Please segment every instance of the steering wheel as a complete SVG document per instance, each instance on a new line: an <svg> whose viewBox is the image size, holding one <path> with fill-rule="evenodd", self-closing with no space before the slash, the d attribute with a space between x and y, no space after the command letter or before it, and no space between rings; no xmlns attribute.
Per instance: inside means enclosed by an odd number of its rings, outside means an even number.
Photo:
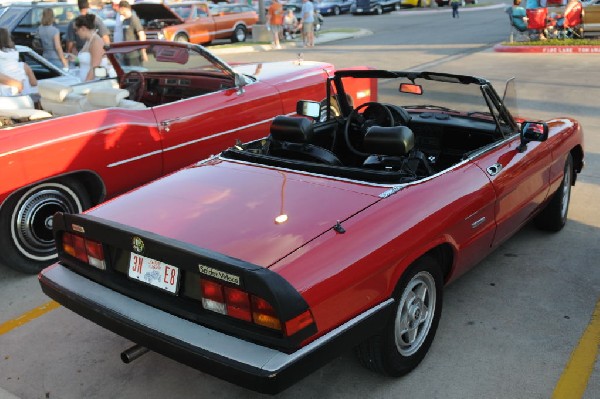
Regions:
<svg viewBox="0 0 600 399"><path fill-rule="evenodd" d="M350 139L350 130L361 132L361 140L371 126L376 126L391 127L395 125L393 115L387 106L381 103L375 102L367 102L353 109L346 121L344 128L344 138L347 146L352 153L359 156L366 157L372 155L360 151L353 145ZM362 113L359 112L364 109ZM351 128L354 122L354 126Z"/></svg>
<svg viewBox="0 0 600 399"><path fill-rule="evenodd" d="M120 80L120 87L127 89L129 92L129 100L139 101L143 98L146 88L146 82L144 76L141 72L137 71L130 71L122 76Z"/></svg>

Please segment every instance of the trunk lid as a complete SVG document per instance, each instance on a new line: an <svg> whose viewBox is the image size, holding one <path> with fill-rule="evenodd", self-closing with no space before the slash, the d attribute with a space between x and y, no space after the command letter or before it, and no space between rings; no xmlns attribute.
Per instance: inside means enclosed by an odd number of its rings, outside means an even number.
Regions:
<svg viewBox="0 0 600 399"><path fill-rule="evenodd" d="M107 203L89 212L95 216L111 220L250 262L259 266L268 267L321 234L333 228L338 221L343 221L379 200L379 195L385 188L366 185L227 161L213 160L183 170ZM287 220L277 222L276 217Z"/></svg>

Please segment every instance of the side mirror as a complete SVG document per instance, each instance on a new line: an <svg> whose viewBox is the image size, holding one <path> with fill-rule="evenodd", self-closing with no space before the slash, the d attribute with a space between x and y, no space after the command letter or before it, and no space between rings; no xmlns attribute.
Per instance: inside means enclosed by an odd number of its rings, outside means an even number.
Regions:
<svg viewBox="0 0 600 399"><path fill-rule="evenodd" d="M235 80L234 84L237 89L238 94L240 94L244 93L244 89L243 87L248 84L248 83L246 79L243 75L236 73L234 78Z"/></svg>
<svg viewBox="0 0 600 399"><path fill-rule="evenodd" d="M319 102L306 100L301 100L297 102L296 113L303 116L308 116L316 119L320 117L321 113L321 105Z"/></svg>
<svg viewBox="0 0 600 399"><path fill-rule="evenodd" d="M548 125L544 122L523 122L521 125L521 130L520 134L521 138L521 143L518 149L522 153L527 147L527 143L534 141L541 142L547 140L548 136Z"/></svg>

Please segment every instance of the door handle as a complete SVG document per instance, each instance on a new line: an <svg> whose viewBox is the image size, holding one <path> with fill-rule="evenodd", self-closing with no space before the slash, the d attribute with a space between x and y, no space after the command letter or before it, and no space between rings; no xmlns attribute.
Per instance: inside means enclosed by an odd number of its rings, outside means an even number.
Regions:
<svg viewBox="0 0 600 399"><path fill-rule="evenodd" d="M498 163L495 164L487 168L487 172L490 176L494 176L498 174L502 169L503 168L502 164Z"/></svg>
<svg viewBox="0 0 600 399"><path fill-rule="evenodd" d="M175 119L170 119L164 120L160 122L161 127L165 132L169 132L170 130L171 123L172 123L180 119L181 118L173 118Z"/></svg>

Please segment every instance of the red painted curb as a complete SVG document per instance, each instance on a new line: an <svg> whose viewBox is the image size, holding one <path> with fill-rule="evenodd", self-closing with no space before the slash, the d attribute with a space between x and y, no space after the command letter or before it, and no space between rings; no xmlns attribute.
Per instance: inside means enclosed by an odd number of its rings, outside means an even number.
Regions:
<svg viewBox="0 0 600 399"><path fill-rule="evenodd" d="M600 54L600 46L595 46L591 45L587 46L584 45L580 46L551 46L553 45L545 46L541 45L537 46L507 46L500 44L498 44L493 47L494 51L499 52L528 53L571 54Z"/></svg>

